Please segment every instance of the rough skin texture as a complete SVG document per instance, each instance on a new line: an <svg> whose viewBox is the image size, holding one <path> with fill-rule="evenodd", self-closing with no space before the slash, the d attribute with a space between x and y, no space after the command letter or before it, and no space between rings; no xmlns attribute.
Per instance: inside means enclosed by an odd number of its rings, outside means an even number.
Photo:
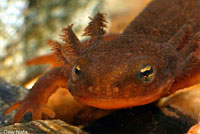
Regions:
<svg viewBox="0 0 200 134"><path fill-rule="evenodd" d="M130 107L147 104L155 101L164 96L166 96L180 89L191 86L200 82L200 32L200 12L199 0L153 0L147 7L137 18L132 21L122 34L108 41L104 39L105 27L106 21L103 14L97 14L91 21L85 31L84 35L92 37L85 45L80 42L72 30L72 25L64 28L62 37L63 43L52 41L50 43L57 57L63 62L63 66L51 70L41 77L33 87L25 99L11 106L5 113L8 113L15 109L19 109L13 122L18 122L27 111L32 111L34 120L41 119L42 112L52 117L56 115L46 104L50 96L55 92L58 87L67 87L74 98L81 103L91 106L104 109L116 109Z"/></svg>

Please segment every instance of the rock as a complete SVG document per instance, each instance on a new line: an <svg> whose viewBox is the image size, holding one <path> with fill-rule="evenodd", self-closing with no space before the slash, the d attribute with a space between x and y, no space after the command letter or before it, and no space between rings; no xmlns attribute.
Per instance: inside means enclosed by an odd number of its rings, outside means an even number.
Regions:
<svg viewBox="0 0 200 134"><path fill-rule="evenodd" d="M40 120L36 121L32 121L27 123L17 123L14 125L12 125L0 128L0 133L12 133L34 134L68 134L86 134L88 133L84 131L77 127L67 124L64 122L60 120Z"/></svg>
<svg viewBox="0 0 200 134"><path fill-rule="evenodd" d="M12 120L14 117L15 112L10 113L12 114L6 115L4 114L5 110L9 107L9 105L13 104L13 103L18 101L24 98L28 91L28 90L19 86L15 86L10 84L6 82L2 79L0 77L0 126L4 126L9 124L13 121Z"/></svg>
<svg viewBox="0 0 200 134"><path fill-rule="evenodd" d="M200 111L199 107L200 105L200 84L198 84L191 87L181 90L177 91L176 94L174 94L168 97L161 100L160 104L164 106L170 106L178 110L186 115L187 115L196 120L198 120L199 115Z"/></svg>
<svg viewBox="0 0 200 134"><path fill-rule="evenodd" d="M171 112L171 116L169 116L163 113L158 107L153 104L148 104L150 105L147 105L135 107L128 109L123 109L115 112L86 126L84 129L85 130L92 134L183 134L187 132L191 126L195 124L197 122L192 119L186 116L185 116L179 112L177 110L170 107L165 107L165 113L167 109L170 114Z"/></svg>

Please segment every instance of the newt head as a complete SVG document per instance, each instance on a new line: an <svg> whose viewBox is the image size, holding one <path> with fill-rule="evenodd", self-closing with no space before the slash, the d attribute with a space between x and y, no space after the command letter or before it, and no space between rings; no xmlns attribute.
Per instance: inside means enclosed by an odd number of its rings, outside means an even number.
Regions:
<svg viewBox="0 0 200 134"><path fill-rule="evenodd" d="M138 35L133 32L129 33L123 33L114 39L108 41L104 41L103 36L105 32L104 29L106 26L104 16L101 14L97 14L92 20L86 28L84 35L90 36L91 38L86 46L83 46L71 29L72 25L64 29L63 39L65 44L60 44L56 42L53 43L54 47L53 47L59 58L61 59L71 66L72 70L68 81L68 89L74 98L84 104L104 109L116 109L147 104L157 100L162 97L170 94L179 89L190 86L198 82L191 79L189 77L200 73L194 71L199 65L199 44L197 43L199 39L199 34L197 34L195 38L191 38L188 34L190 34L187 27L180 28L181 30L176 34L166 43L155 43L154 36L144 35Z"/></svg>
<svg viewBox="0 0 200 134"><path fill-rule="evenodd" d="M113 40L106 42L101 42L97 43L91 48L85 48L75 62L72 70L70 79L68 83L68 88L74 98L82 103L92 106L105 109L112 109L136 106L146 104L154 101L167 94L174 80L173 73L175 71L170 69L176 69L176 60L175 53L168 47L164 44L158 44L147 42L140 40L138 41L129 39L129 41L124 40L124 37L119 37ZM175 57L173 61L171 61L171 57Z"/></svg>

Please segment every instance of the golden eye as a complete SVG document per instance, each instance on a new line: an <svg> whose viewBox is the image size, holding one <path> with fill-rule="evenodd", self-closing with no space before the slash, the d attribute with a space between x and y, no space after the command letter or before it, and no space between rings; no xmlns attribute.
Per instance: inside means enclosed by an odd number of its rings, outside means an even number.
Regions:
<svg viewBox="0 0 200 134"><path fill-rule="evenodd" d="M141 68L139 72L139 76L140 80L142 80L144 82L148 82L152 80L153 79L154 71L152 66L148 64L145 65Z"/></svg>
<svg viewBox="0 0 200 134"><path fill-rule="evenodd" d="M81 69L80 65L75 65L72 70L72 80L75 81L78 79L81 74Z"/></svg>

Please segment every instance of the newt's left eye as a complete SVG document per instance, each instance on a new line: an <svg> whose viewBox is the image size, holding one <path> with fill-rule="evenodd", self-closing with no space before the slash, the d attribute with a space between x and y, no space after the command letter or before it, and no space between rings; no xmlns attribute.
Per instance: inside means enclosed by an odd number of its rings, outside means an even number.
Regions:
<svg viewBox="0 0 200 134"><path fill-rule="evenodd" d="M145 64L147 65L142 66L140 70L138 75L140 80L144 82L149 82L153 79L154 75L154 71L152 66L149 64Z"/></svg>
<svg viewBox="0 0 200 134"><path fill-rule="evenodd" d="M72 80L75 81L80 77L81 73L81 69L80 65L75 65L72 70Z"/></svg>

